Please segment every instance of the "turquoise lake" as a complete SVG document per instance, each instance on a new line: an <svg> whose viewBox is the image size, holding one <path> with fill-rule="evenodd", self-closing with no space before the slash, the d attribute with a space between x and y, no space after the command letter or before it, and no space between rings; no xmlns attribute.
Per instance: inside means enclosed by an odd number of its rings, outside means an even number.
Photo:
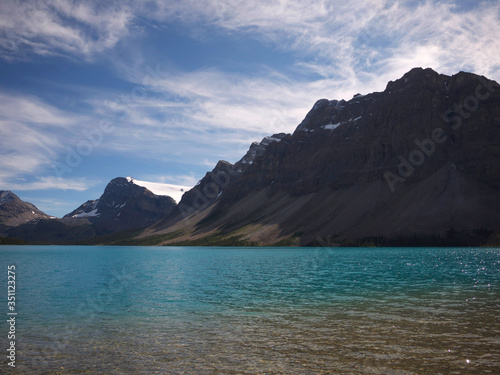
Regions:
<svg viewBox="0 0 500 375"><path fill-rule="evenodd" d="M2 246L0 250L1 279L1 327L2 359L0 373L33 374L493 374L500 374L500 249L403 248L266 248ZM16 370L8 368L6 355L8 348L7 268L10 264L16 266Z"/></svg>

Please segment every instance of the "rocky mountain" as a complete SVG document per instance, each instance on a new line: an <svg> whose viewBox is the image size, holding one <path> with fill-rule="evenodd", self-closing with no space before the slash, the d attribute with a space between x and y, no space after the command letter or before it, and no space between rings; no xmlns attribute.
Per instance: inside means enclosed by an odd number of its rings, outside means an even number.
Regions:
<svg viewBox="0 0 500 375"><path fill-rule="evenodd" d="M63 217L67 219L76 218L86 218L93 224L98 234L108 233L128 229L145 227L154 223L169 215L176 205L175 201L170 197L156 195L144 187L134 184L133 179L129 177L125 178L120 177L112 180L107 185L103 194L99 199L88 201L70 213Z"/></svg>
<svg viewBox="0 0 500 375"><path fill-rule="evenodd" d="M234 165L226 161L219 161L213 170L209 172L190 190L184 193L177 207L167 219L173 216L180 215L184 217L189 214L194 210L199 211L209 206L218 200L221 196L224 190L238 176L246 172L253 163L255 159L262 156L271 143L279 142L288 135L284 133L279 133L265 138L260 142L256 142L252 143L247 153L237 162Z"/></svg>
<svg viewBox="0 0 500 375"><path fill-rule="evenodd" d="M385 90L365 95L356 95L350 100L319 100L291 135L284 135L251 158L251 162L239 161L245 168L239 172L236 166L221 161L212 173L225 169L231 177L227 183L218 183L212 178L212 186L219 186L217 199L206 199L203 205L197 205L194 200L183 199L185 215L162 222L141 235L184 233L174 241L201 241L204 237L235 238L258 244L271 244L281 242L300 244L362 242L367 239L384 239L385 243L395 243L397 239L445 239L453 236L461 243L480 243L485 235L500 230L500 86L495 82L474 74L461 72L452 76L439 74L431 69L415 68L393 83L389 82Z"/></svg>
<svg viewBox="0 0 500 375"><path fill-rule="evenodd" d="M250 147L247 153L235 164L235 168L238 172L242 172L246 170L248 166L253 164L253 163L257 158L262 156L270 144L275 142L279 142L288 135L285 133L280 133L270 136L266 137L260 142L253 142Z"/></svg>
<svg viewBox="0 0 500 375"><path fill-rule="evenodd" d="M5 235L9 227L14 227L23 224L41 219L50 219L50 216L39 210L37 207L30 203L23 201L15 194L10 191L2 191L0 193L0 235Z"/></svg>
<svg viewBox="0 0 500 375"><path fill-rule="evenodd" d="M171 197L156 195L144 187L135 184L132 178L123 178L119 177L110 181L99 199L88 201L61 219L45 220L40 220L22 225L9 230L10 236L29 241L56 242L76 242L112 233L146 227L162 219L170 214L177 204Z"/></svg>
<svg viewBox="0 0 500 375"><path fill-rule="evenodd" d="M484 77L463 72L448 77L429 69L415 68L396 81L388 83L384 91L363 95L357 94L349 100L318 100L292 134L275 134L251 145L249 151L235 164L220 160L213 170L205 175L194 188L185 193L177 206L171 198L157 196L133 183L132 179L118 178L111 181L100 199L87 202L60 220L43 220L14 227L9 234L23 239L56 242L73 242L129 229L146 228L107 243L125 244L232 245L424 245L475 246L500 242L500 85Z"/></svg>

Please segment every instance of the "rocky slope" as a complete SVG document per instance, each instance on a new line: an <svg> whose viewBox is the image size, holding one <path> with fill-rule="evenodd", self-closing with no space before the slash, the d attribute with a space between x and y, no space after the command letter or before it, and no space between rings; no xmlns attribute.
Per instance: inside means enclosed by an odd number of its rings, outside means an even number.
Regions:
<svg viewBox="0 0 500 375"><path fill-rule="evenodd" d="M168 216L176 206L175 202L171 197L155 195L147 189L133 183L133 179L120 177L110 181L100 199L88 201L61 219L45 220L40 220L9 229L10 236L29 241L38 241L55 243L62 242L68 243L91 239L91 238L121 231L144 228Z"/></svg>
<svg viewBox="0 0 500 375"><path fill-rule="evenodd" d="M159 196L154 194L146 188L134 184L132 178L123 178L119 177L112 180L108 183L102 196L97 200L88 201L72 212L63 217L67 219L72 218L88 218L98 232L103 234L133 228L143 228L156 222L169 215L176 205L174 200L170 197L166 196Z"/></svg>
<svg viewBox="0 0 500 375"><path fill-rule="evenodd" d="M179 240L197 239L211 235L236 236L262 244L270 244L286 239L295 239L295 243L305 245L327 240L342 242L382 236L386 238L447 236L450 232L473 236L474 231L496 231L500 229L500 86L495 82L473 74L461 72L452 76L441 75L430 69L415 68L395 82L389 82L384 91L365 95L356 95L350 100L319 100L292 135L285 135L254 157L241 173L235 173L217 198L198 206L186 200L185 204L193 209L187 221L186 216L164 222L146 233L167 233L181 228L184 219L184 234ZM225 166L230 170L238 170L233 166Z"/></svg>
<svg viewBox="0 0 500 375"><path fill-rule="evenodd" d="M37 207L30 203L23 201L16 195L10 191L2 191L0 193L0 235L5 235L9 227L13 227L30 222L33 222L40 219L50 219L50 216L39 210Z"/></svg>

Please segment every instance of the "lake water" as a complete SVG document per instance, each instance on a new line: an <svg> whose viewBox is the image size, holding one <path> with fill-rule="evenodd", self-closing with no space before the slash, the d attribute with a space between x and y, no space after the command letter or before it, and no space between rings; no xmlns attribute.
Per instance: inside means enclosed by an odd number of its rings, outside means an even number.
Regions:
<svg viewBox="0 0 500 375"><path fill-rule="evenodd" d="M500 249L345 248L242 248L1 246L0 251L1 278L0 312L3 316L1 328L2 358L0 373L10 373L5 354L8 348L7 297L7 265L16 265L16 373L25 374L396 374L499 374L500 367Z"/></svg>

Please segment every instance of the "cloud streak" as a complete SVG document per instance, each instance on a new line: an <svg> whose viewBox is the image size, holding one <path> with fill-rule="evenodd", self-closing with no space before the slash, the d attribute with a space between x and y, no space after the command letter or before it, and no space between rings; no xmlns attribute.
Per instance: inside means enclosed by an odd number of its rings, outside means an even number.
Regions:
<svg viewBox="0 0 500 375"><path fill-rule="evenodd" d="M18 183L6 182L2 183L2 189L18 191L36 191L53 189L62 190L85 191L90 187L96 185L98 181L90 181L86 179L67 179L59 177L52 177L41 177L35 180L35 181Z"/></svg>
<svg viewBox="0 0 500 375"><path fill-rule="evenodd" d="M127 35L129 24L133 16L128 6L123 6L117 9L112 6L104 6L97 1L80 3L67 0L51 0L32 2L21 2L13 0L3 0L2 5L2 10L0 18L0 54L2 58L9 60L30 59L33 55L50 56L64 56L73 58L82 57L90 60L97 54L114 47L118 42Z"/></svg>
<svg viewBox="0 0 500 375"><path fill-rule="evenodd" d="M362 78L364 72L386 72L398 62L396 75L400 75L415 66L432 61L434 69L450 73L466 68L479 73L499 78L500 70L498 59L500 48L497 36L500 31L500 4L495 1L484 1L473 5L471 9L465 11L453 2L431 1L360 0L353 2L325 0L305 1L299 0L270 2L265 0L249 2L238 0L211 1L208 6L197 7L194 0L177 1L155 1L156 7L148 16L161 20L176 19L200 28L210 25L228 32L246 34L267 42L285 50L293 51L305 61L318 62L335 68L332 78L352 80ZM421 57L413 52L419 48L429 53Z"/></svg>

